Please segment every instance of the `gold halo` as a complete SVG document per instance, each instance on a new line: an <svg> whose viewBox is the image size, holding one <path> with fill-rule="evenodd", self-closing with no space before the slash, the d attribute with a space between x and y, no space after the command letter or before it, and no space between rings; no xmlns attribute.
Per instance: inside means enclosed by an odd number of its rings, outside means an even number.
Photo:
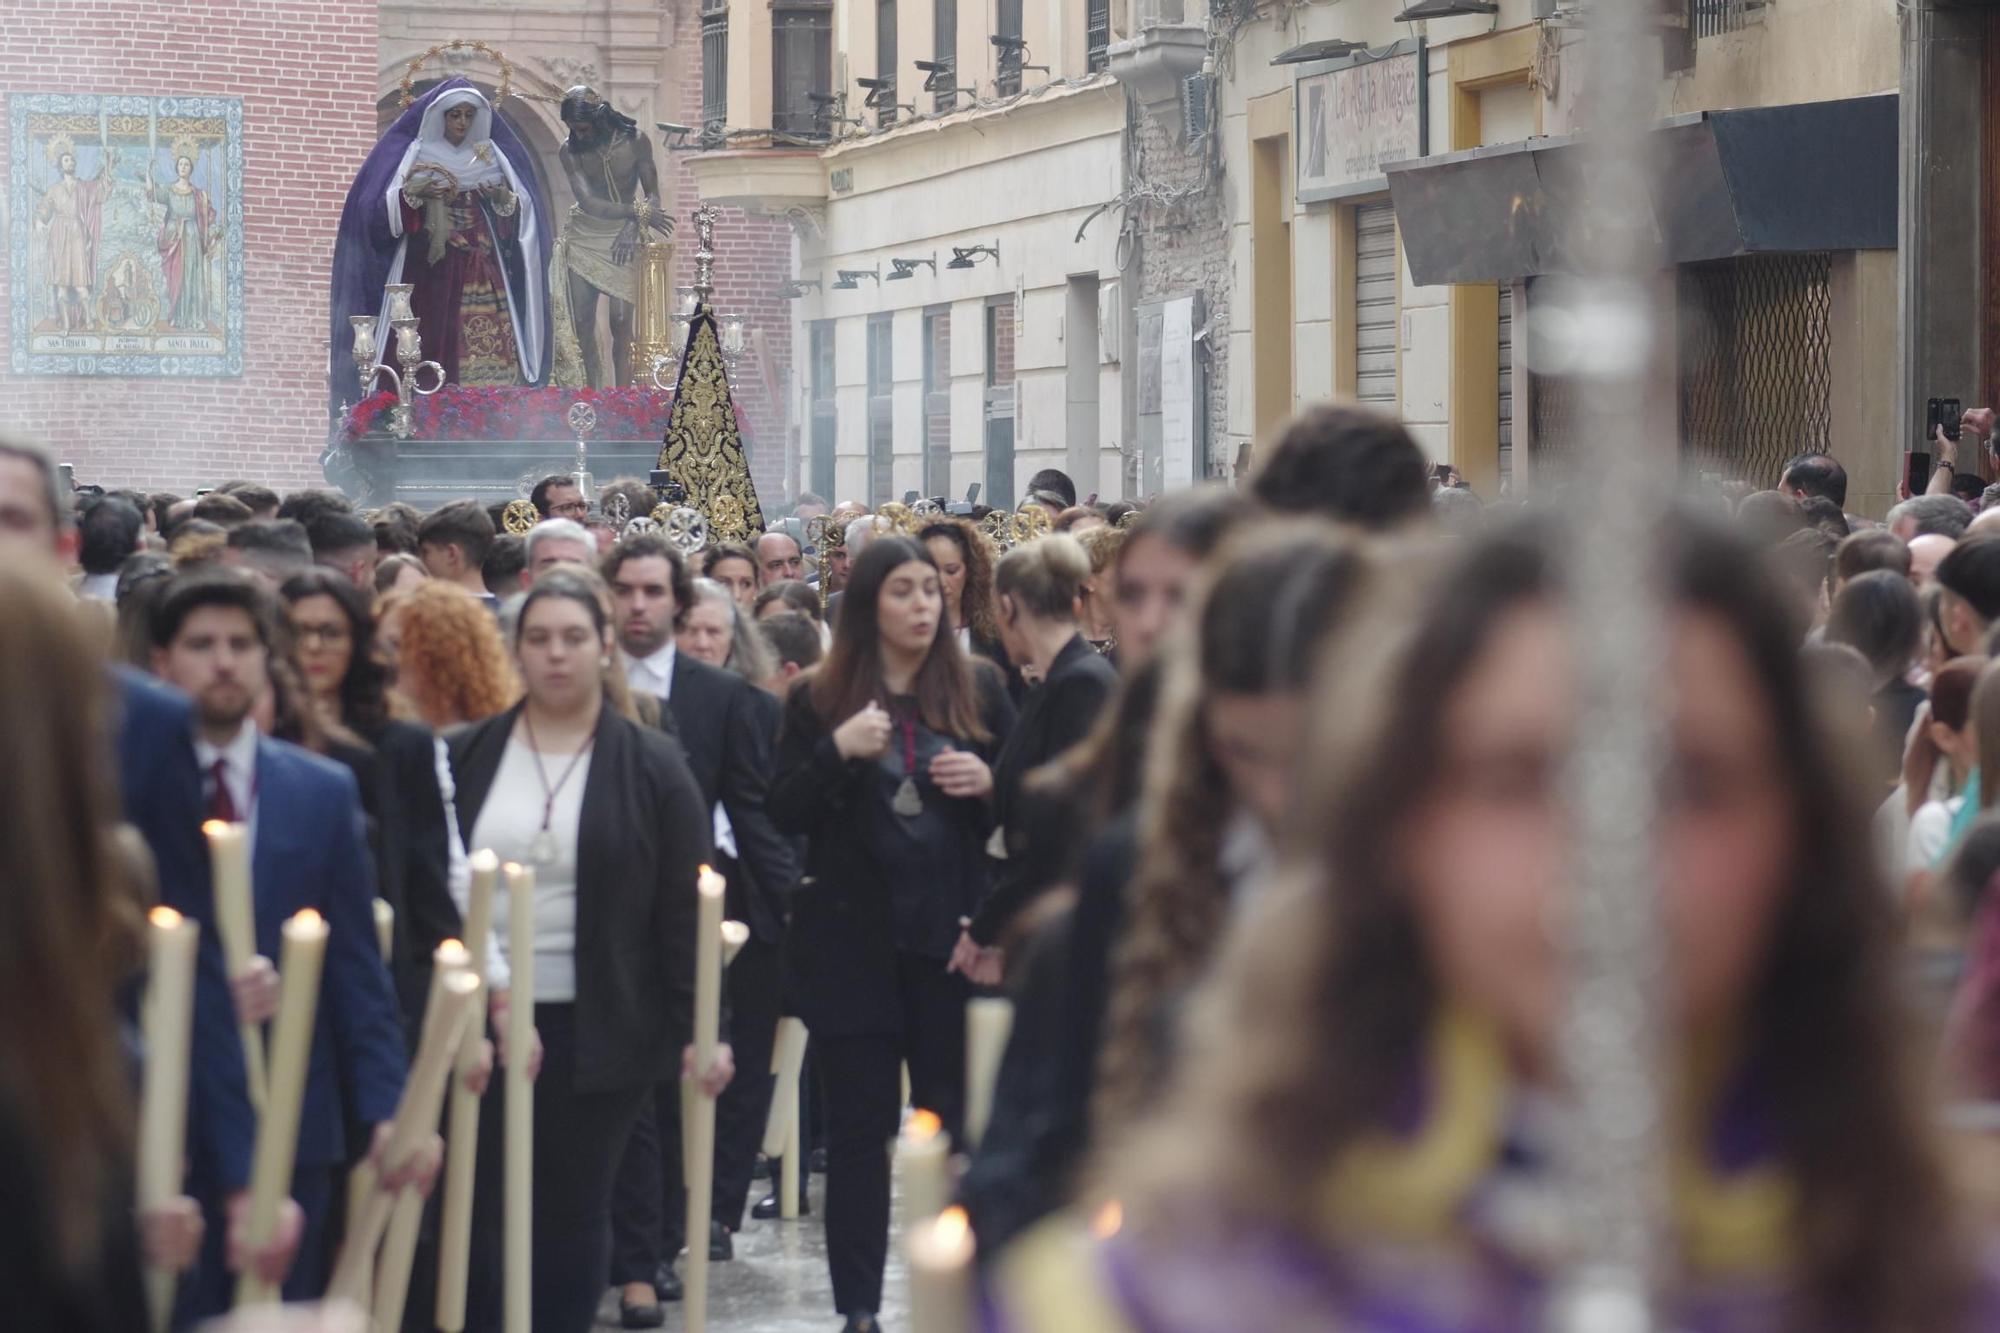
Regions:
<svg viewBox="0 0 2000 1333"><path fill-rule="evenodd" d="M47 141L44 150L47 160L52 164L59 164L61 157L67 155L74 157L76 150L73 138L67 134L60 134Z"/></svg>
<svg viewBox="0 0 2000 1333"><path fill-rule="evenodd" d="M502 76L491 105L496 109L510 95L514 69L512 63L497 49L481 41L454 39L430 48L410 61L401 82L401 106L408 107L417 99L412 87L418 70L444 52L454 50L473 50L485 55L500 68Z"/></svg>

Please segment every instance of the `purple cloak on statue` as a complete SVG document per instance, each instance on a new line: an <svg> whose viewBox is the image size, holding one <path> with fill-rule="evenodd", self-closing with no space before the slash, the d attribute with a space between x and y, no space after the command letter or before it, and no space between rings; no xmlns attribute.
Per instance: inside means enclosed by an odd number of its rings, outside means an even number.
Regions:
<svg viewBox="0 0 2000 1333"><path fill-rule="evenodd" d="M355 400L359 391L352 355L353 337L350 315L379 315L385 286L404 238L393 233L384 200L420 131L427 107L444 92L473 86L465 77L452 77L427 90L395 120L365 160L347 196L340 221L333 265L328 389L330 415ZM491 140L528 191L539 227L531 247L512 247L504 258L508 285L516 293L545 286L556 225L536 158L498 112L492 116ZM520 317L534 317L539 335L532 339L538 354L522 369L531 384L544 384L548 378L550 350L547 301L521 305ZM386 328L377 337L382 344L388 343Z"/></svg>

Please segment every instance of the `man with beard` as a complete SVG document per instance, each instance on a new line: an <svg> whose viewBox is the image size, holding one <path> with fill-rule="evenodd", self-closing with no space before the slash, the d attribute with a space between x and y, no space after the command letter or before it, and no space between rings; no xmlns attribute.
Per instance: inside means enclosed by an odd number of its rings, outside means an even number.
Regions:
<svg viewBox="0 0 2000 1333"><path fill-rule="evenodd" d="M347 770L302 749L262 736L251 713L266 690L275 612L270 595L248 577L224 571L183 580L166 594L155 621L154 672L193 701L194 749L207 818L249 825L257 953L266 958L280 957L282 924L302 908L318 910L330 927L298 1137L293 1193L304 1215L304 1238L283 1290L288 1301L318 1298L328 1277L329 1218L336 1178L357 1152L346 1141L344 1107L374 1138L364 1150L378 1161L403 1087L407 1055L390 978L375 944L372 870L356 783ZM205 1252L194 1285L194 1315L226 1313L233 1295L223 1255L221 1199L202 1199L210 1214ZM382 1182L392 1192L406 1183L428 1184L440 1155L434 1142ZM268 1018L276 1003L268 1002L246 1019Z"/></svg>
<svg viewBox="0 0 2000 1333"><path fill-rule="evenodd" d="M560 113L570 135L558 154L575 199L552 258L550 279L555 361L553 383L575 387L631 383L630 347L638 278L636 259L644 242L672 236L673 222L663 210L652 145L633 120L614 110L594 89L579 85L566 92ZM594 333L600 292L610 300L611 365L606 368Z"/></svg>

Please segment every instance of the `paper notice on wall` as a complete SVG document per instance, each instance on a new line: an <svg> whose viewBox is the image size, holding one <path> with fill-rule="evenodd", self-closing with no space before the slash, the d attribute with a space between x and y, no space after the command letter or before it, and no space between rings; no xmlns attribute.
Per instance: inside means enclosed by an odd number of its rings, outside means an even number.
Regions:
<svg viewBox="0 0 2000 1333"><path fill-rule="evenodd" d="M1162 489L1172 489L1188 486L1200 479L1200 467L1195 455L1195 393L1192 296L1163 302L1160 342L1160 376Z"/></svg>

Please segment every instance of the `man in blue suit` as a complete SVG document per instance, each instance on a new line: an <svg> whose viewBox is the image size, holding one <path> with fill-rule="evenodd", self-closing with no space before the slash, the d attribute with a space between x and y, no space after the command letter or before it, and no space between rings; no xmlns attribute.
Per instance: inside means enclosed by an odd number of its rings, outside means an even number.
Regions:
<svg viewBox="0 0 2000 1333"><path fill-rule="evenodd" d="M287 1299L308 1299L322 1293L329 1269L327 1221L340 1169L362 1153L347 1142L343 1109L375 1136L366 1152L379 1153L403 1087L406 1054L390 976L379 955L372 916L373 878L356 784L348 770L299 748L260 735L251 712L269 688L268 665L275 609L268 593L247 578L219 573L182 580L167 592L154 624L155 673L191 698L196 787L204 816L247 823L251 830L253 891L258 953L272 959L281 956L281 924L303 908L316 909L330 926L298 1142L293 1194L304 1214L304 1241L283 1290ZM197 1283L200 1314L227 1308L230 1290L213 1199L206 1199L211 1234ZM435 1169L434 1154L424 1154L427 1173Z"/></svg>

